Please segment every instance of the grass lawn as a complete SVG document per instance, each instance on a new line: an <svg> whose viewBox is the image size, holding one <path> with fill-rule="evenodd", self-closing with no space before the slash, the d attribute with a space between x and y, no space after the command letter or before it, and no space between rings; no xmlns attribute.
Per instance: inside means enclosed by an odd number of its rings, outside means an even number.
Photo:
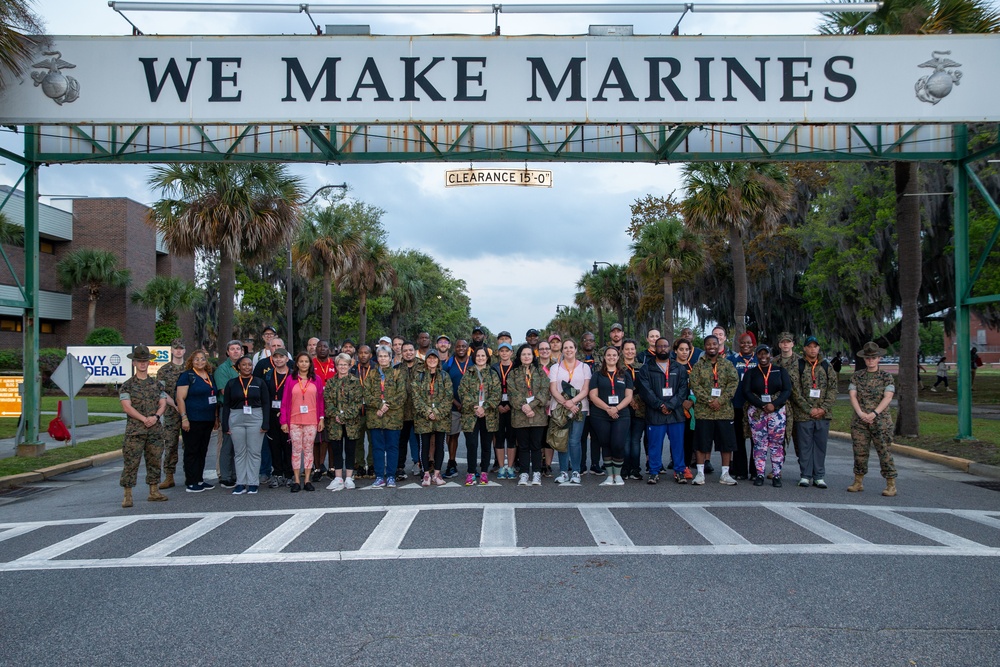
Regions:
<svg viewBox="0 0 1000 667"><path fill-rule="evenodd" d="M0 419L0 438L11 438L15 436L17 428L18 418L5 417ZM104 416L89 416L89 424L98 424L116 421L119 421L123 418ZM44 430L48 427L48 423L53 417L43 414L40 423L40 429Z"/></svg>
<svg viewBox="0 0 1000 667"><path fill-rule="evenodd" d="M0 460L0 476L5 476L28 472L47 467L107 452L122 449L122 437L118 436L84 442L72 447L68 446L48 451L39 457L11 457Z"/></svg>
<svg viewBox="0 0 1000 667"><path fill-rule="evenodd" d="M88 412L93 413L97 412L118 413L124 414L121 405L119 398L111 396L81 396L81 398L86 398L88 402ZM66 400L66 396L43 396L41 400L41 407L42 411L56 412L59 400Z"/></svg>
<svg viewBox="0 0 1000 667"><path fill-rule="evenodd" d="M979 369L977 375L972 394L973 405L1000 405L1000 371ZM925 365L929 372L921 375L924 383L925 389L919 392L919 400L953 405L957 405L957 393L944 391L943 385L938 387L938 392L931 392L930 389L936 380L935 372L933 367ZM949 374L949 384L952 390L956 390L957 380L955 371L951 370Z"/></svg>

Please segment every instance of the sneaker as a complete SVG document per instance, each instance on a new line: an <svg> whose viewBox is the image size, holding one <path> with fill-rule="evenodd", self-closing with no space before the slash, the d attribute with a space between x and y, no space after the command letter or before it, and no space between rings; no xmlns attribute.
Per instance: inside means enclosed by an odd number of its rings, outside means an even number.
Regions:
<svg viewBox="0 0 1000 667"><path fill-rule="evenodd" d="M421 486L425 487L429 487L431 484L431 476L429 472L425 472L421 482Z"/></svg>
<svg viewBox="0 0 1000 667"><path fill-rule="evenodd" d="M753 486L763 486L764 482L765 479L763 475L759 474L754 478Z"/></svg>
<svg viewBox="0 0 1000 667"><path fill-rule="evenodd" d="M472 473L468 473L466 477L465 486L474 486L476 483L476 475Z"/></svg>
<svg viewBox="0 0 1000 667"><path fill-rule="evenodd" d="M247 492L246 486L242 485L235 485L233 492L232 490L232 495L241 495Z"/></svg>
<svg viewBox="0 0 1000 667"><path fill-rule="evenodd" d="M303 490L310 492L315 491L315 486L311 483L313 482L306 482L303 486Z"/></svg>
<svg viewBox="0 0 1000 667"><path fill-rule="evenodd" d="M551 466L543 466L542 473L543 476L547 478L551 478L553 477L552 468Z"/></svg>
<svg viewBox="0 0 1000 667"><path fill-rule="evenodd" d="M556 484L563 484L569 481L569 475L565 471L561 471L559 476L557 476L554 480Z"/></svg>
<svg viewBox="0 0 1000 667"><path fill-rule="evenodd" d="M225 480L226 481L221 481L220 483L222 487L227 489L231 489L237 486L235 481Z"/></svg>
<svg viewBox="0 0 1000 667"><path fill-rule="evenodd" d="M780 475L778 476L774 476L772 479L772 486L776 488L781 488L782 486L782 481Z"/></svg>
<svg viewBox="0 0 1000 667"><path fill-rule="evenodd" d="M929 390L932 392L936 393L937 391L937 389L933 387Z"/></svg>
<svg viewBox="0 0 1000 667"><path fill-rule="evenodd" d="M522 473L519 477L518 482L518 486L528 486L529 482L528 473Z"/></svg>
<svg viewBox="0 0 1000 667"><path fill-rule="evenodd" d="M612 486L615 484L614 480L614 476L609 474L604 481L603 481L598 485L601 486Z"/></svg>
<svg viewBox="0 0 1000 667"><path fill-rule="evenodd" d="M371 486L371 488L379 489L383 489L386 485L386 481L381 477L376 477L375 481Z"/></svg>
<svg viewBox="0 0 1000 667"><path fill-rule="evenodd" d="M485 486L489 484L488 474L485 472L481 472L479 478L479 486Z"/></svg>
<svg viewBox="0 0 1000 667"><path fill-rule="evenodd" d="M199 483L200 484L194 484L186 485L186 492L193 493L198 493L204 491L203 485Z"/></svg>
<svg viewBox="0 0 1000 667"><path fill-rule="evenodd" d="M704 467L705 474L710 474L714 473L714 467L710 462L706 462L705 465L705 469Z"/></svg>
<svg viewBox="0 0 1000 667"><path fill-rule="evenodd" d="M258 488L260 488L256 485L250 485L248 488L247 493L252 495L253 494L257 494L258 492Z"/></svg>
<svg viewBox="0 0 1000 667"><path fill-rule="evenodd" d="M418 463L414 463L412 470L412 475L415 477L422 477L423 473L421 465Z"/></svg>
<svg viewBox="0 0 1000 667"><path fill-rule="evenodd" d="M434 474L432 480L435 486L442 486L447 483L442 477L440 471L439 471Z"/></svg>
<svg viewBox="0 0 1000 667"><path fill-rule="evenodd" d="M272 476L268 484L268 487L273 489L281 486L281 477L277 475Z"/></svg>
<svg viewBox="0 0 1000 667"><path fill-rule="evenodd" d="M498 462L493 464L490 471L491 472L495 474L499 473L501 469Z"/></svg>
<svg viewBox="0 0 1000 667"><path fill-rule="evenodd" d="M536 472L532 474L531 485L537 486L542 484L541 479L541 472Z"/></svg>
<svg viewBox="0 0 1000 667"><path fill-rule="evenodd" d="M809 487L810 485L810 480L807 478L803 477L799 479L798 486L801 487Z"/></svg>
<svg viewBox="0 0 1000 667"><path fill-rule="evenodd" d="M705 485L705 476L703 472L698 472L692 481L692 485Z"/></svg>
<svg viewBox="0 0 1000 667"><path fill-rule="evenodd" d="M291 493L295 493L300 492L301 488L300 484L296 483L293 482L290 486L290 491Z"/></svg>
<svg viewBox="0 0 1000 667"><path fill-rule="evenodd" d="M603 474L602 467L598 465L592 465L589 471L591 475L599 475Z"/></svg>
<svg viewBox="0 0 1000 667"><path fill-rule="evenodd" d="M268 475L261 474L258 479L259 483L261 486L269 484L271 477L272 476Z"/></svg>
<svg viewBox="0 0 1000 667"><path fill-rule="evenodd" d="M625 481L623 477L620 475L614 475L614 485L617 486L621 486L625 485Z"/></svg>
<svg viewBox="0 0 1000 667"><path fill-rule="evenodd" d="M813 480L813 485L821 489L827 489L828 487L827 483L821 478Z"/></svg>
<svg viewBox="0 0 1000 667"><path fill-rule="evenodd" d="M344 484L344 488L347 490L355 490L356 486L353 476L345 477Z"/></svg>
<svg viewBox="0 0 1000 667"><path fill-rule="evenodd" d="M200 482L201 490L211 490L215 488L215 485L204 481Z"/></svg>
<svg viewBox="0 0 1000 667"><path fill-rule="evenodd" d="M653 485L657 484L659 480L658 475L650 475L647 479L647 484Z"/></svg>
<svg viewBox="0 0 1000 667"><path fill-rule="evenodd" d="M395 476L397 480L403 480L407 479L407 475L404 467L400 467L396 469L396 474Z"/></svg>
<svg viewBox="0 0 1000 667"><path fill-rule="evenodd" d="M386 487L389 488L395 488L397 487L396 480L394 476L391 476L387 478L386 483Z"/></svg>
<svg viewBox="0 0 1000 667"><path fill-rule="evenodd" d="M575 485L580 485L581 481L580 472L573 472L570 478L569 483Z"/></svg>
<svg viewBox="0 0 1000 667"><path fill-rule="evenodd" d="M637 471L633 471L627 478L628 479L636 481L640 481L643 479L641 474Z"/></svg>
<svg viewBox="0 0 1000 667"><path fill-rule="evenodd" d="M693 475L690 468L689 467L685 467L683 474L683 478L688 481L692 480L694 476Z"/></svg>
<svg viewBox="0 0 1000 667"><path fill-rule="evenodd" d="M333 491L339 491L345 489L345 481L341 478L336 478L328 485L327 489Z"/></svg>
<svg viewBox="0 0 1000 667"><path fill-rule="evenodd" d="M454 477L458 475L457 466L456 461L449 461L449 462L444 474L444 478L449 479Z"/></svg>
<svg viewBox="0 0 1000 667"><path fill-rule="evenodd" d="M727 472L721 476L719 482L720 484L732 486L737 485L737 481Z"/></svg>
<svg viewBox="0 0 1000 667"><path fill-rule="evenodd" d="M675 482L678 484L682 484L682 485L687 483L687 480L683 474L675 473L674 476Z"/></svg>

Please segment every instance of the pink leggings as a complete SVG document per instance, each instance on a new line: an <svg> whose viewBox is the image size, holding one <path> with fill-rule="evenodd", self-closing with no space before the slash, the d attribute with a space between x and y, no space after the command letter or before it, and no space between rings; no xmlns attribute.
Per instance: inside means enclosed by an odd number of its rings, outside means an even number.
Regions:
<svg viewBox="0 0 1000 667"><path fill-rule="evenodd" d="M292 450L292 469L296 471L300 470L299 464L301 458L305 470L312 471L314 460L313 445L318 425L289 424L289 434Z"/></svg>

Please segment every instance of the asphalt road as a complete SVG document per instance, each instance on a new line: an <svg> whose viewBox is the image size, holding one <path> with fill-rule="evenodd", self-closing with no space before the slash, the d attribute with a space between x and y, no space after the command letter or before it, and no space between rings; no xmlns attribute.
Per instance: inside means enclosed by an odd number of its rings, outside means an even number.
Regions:
<svg viewBox="0 0 1000 667"><path fill-rule="evenodd" d="M900 496L883 499L881 478L870 473L864 494L847 494L851 468L849 445L834 443L828 462L830 490L717 485L717 474L703 487L630 483L623 487L598 487L593 475L579 488L537 487L495 486L301 493L264 489L256 496L233 496L219 489L196 495L170 489L168 503L147 503L141 494L132 510L121 509L116 465L82 471L0 496L0 664L331 664L584 664L613 663L721 665L995 665L1000 660L1000 492L963 483L983 480L921 461L898 458ZM790 483L797 469L791 456L785 479Z"/></svg>

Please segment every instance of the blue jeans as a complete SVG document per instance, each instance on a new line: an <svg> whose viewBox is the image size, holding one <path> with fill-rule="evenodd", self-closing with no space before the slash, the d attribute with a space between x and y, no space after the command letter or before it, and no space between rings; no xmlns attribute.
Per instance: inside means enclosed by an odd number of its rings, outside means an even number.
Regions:
<svg viewBox="0 0 1000 667"><path fill-rule="evenodd" d="M385 479L388 471L395 475L398 461L399 430L381 429L370 429L369 434L373 452L375 476Z"/></svg>
<svg viewBox="0 0 1000 667"><path fill-rule="evenodd" d="M268 437L265 433L262 438L261 459L259 475L266 476L271 475L272 469L272 460Z"/></svg>
<svg viewBox="0 0 1000 667"><path fill-rule="evenodd" d="M649 474L652 476L658 475L662 468L662 455L663 443L668 431L668 425L664 424L654 425L647 425ZM679 459L683 464L683 453Z"/></svg>
<svg viewBox="0 0 1000 667"><path fill-rule="evenodd" d="M667 436L669 440L670 451L674 466L674 471L679 474L683 474L685 469L684 440L685 422L679 422L666 425Z"/></svg>
<svg viewBox="0 0 1000 667"><path fill-rule="evenodd" d="M623 476L634 473L639 475L640 471L640 453L642 449L641 439L646 427L645 420L637 417L633 415L630 421L630 428L626 444L624 465L622 474Z"/></svg>
<svg viewBox="0 0 1000 667"><path fill-rule="evenodd" d="M577 421L575 420L571 422L568 437L568 444L566 452L558 452L559 467L561 473L581 472L581 459L582 453L581 440L585 424L585 420Z"/></svg>

